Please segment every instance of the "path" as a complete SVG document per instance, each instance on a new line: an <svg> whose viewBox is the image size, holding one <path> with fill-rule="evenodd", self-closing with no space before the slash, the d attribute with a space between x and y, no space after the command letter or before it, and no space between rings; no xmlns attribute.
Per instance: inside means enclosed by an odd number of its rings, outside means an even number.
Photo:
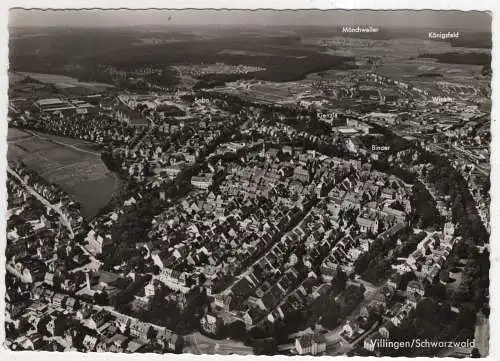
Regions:
<svg viewBox="0 0 500 361"><path fill-rule="evenodd" d="M44 140L66 147L71 148L77 151L89 154L100 157L102 155L98 152L95 152L83 149L75 145L70 144L57 140L46 137L43 136L37 133L31 132L33 131L26 130L26 132L34 136Z"/></svg>
<svg viewBox="0 0 500 361"><path fill-rule="evenodd" d="M74 237L74 233L71 224L68 219L66 215L61 211L61 207L58 205L54 205L51 203L37 192L30 186L14 171L7 165L7 172L14 177L25 187L27 191L43 204L47 207L53 210L58 213L64 226L69 230L70 234L70 238L73 239Z"/></svg>
<svg viewBox="0 0 500 361"><path fill-rule="evenodd" d="M203 335L199 332L195 332L184 337L188 344L185 347L186 350L197 354L222 354L226 355L230 354L247 355L253 355L253 350L250 346L246 346L241 342L230 339L215 340Z"/></svg>

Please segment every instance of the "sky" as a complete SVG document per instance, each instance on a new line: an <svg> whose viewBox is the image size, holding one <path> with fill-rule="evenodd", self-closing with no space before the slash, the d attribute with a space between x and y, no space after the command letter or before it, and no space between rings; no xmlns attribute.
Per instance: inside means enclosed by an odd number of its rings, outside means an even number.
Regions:
<svg viewBox="0 0 500 361"><path fill-rule="evenodd" d="M250 26L259 25L297 25L301 26L314 25L324 26L355 25L369 25L392 28L396 27L440 28L453 29L457 31L464 30L472 30L491 31L491 16L484 12L443 11L429 10L415 11L401 10L387 11L353 10L287 10L281 11L271 10L168 10L38 10L11 9L9 13L9 27L106 27L170 25L246 25Z"/></svg>

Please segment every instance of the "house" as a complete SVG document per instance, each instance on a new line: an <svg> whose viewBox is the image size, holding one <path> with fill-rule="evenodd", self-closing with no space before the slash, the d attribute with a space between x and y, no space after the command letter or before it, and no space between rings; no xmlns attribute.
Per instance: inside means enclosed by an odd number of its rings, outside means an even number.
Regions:
<svg viewBox="0 0 500 361"><path fill-rule="evenodd" d="M128 337L117 333L109 339L106 343L108 351L113 352L123 352L123 348L122 347L124 343L128 340Z"/></svg>
<svg viewBox="0 0 500 361"><path fill-rule="evenodd" d="M94 230L90 230L87 235L85 239L88 243L87 247L90 252L95 255L97 254L101 254L102 252L103 241L104 241L103 237L97 234Z"/></svg>
<svg viewBox="0 0 500 361"><path fill-rule="evenodd" d="M290 146L283 146L282 151L282 152L286 154L293 155L293 148Z"/></svg>
<svg viewBox="0 0 500 361"><path fill-rule="evenodd" d="M338 267L339 267L338 263L334 262L332 258L328 257L321 265L320 271L321 273L322 278L325 282L329 282L335 278L338 272Z"/></svg>
<svg viewBox="0 0 500 361"><path fill-rule="evenodd" d="M182 350L183 344L183 338L180 336L167 329L161 329L157 334L157 340L168 350L172 352L179 352Z"/></svg>
<svg viewBox="0 0 500 361"><path fill-rule="evenodd" d="M384 338L390 338L391 334L396 330L396 327L391 321L387 320L380 326L378 330L380 335Z"/></svg>
<svg viewBox="0 0 500 361"><path fill-rule="evenodd" d="M378 230L379 224L377 219L373 220L366 218L358 216L356 220L357 223L360 228L361 233L366 233L370 232L374 234L378 234Z"/></svg>
<svg viewBox="0 0 500 361"><path fill-rule="evenodd" d="M159 280L171 289L175 291L179 291L183 293L187 293L189 291L189 287L186 287L186 274L169 268L165 268L158 277Z"/></svg>
<svg viewBox="0 0 500 361"><path fill-rule="evenodd" d="M283 319L284 318L284 314L282 309L280 308L282 307L278 307L278 308L272 311L272 312L268 314L267 318L269 321L269 322L273 323L279 319Z"/></svg>
<svg viewBox="0 0 500 361"><path fill-rule="evenodd" d="M77 304L77 303L76 299L72 298L73 297L68 297L65 304L66 310L71 311L73 311L75 308Z"/></svg>
<svg viewBox="0 0 500 361"><path fill-rule="evenodd" d="M204 331L211 334L217 334L218 331L222 323L222 320L216 316L210 313L208 313L203 317L201 318L200 323L201 326Z"/></svg>
<svg viewBox="0 0 500 361"><path fill-rule="evenodd" d="M409 282L406 289L407 295L414 294L418 295L421 297L423 297L425 293L425 289L422 283L418 281L414 280L413 280Z"/></svg>
<svg viewBox="0 0 500 361"><path fill-rule="evenodd" d="M91 320L95 323L96 328L98 328L102 326L105 323L110 320L111 316L110 313L104 310L101 310L95 314L91 316Z"/></svg>
<svg viewBox="0 0 500 361"><path fill-rule="evenodd" d="M392 287L384 286L381 291L376 294L374 298L370 304L370 307L375 309L378 310L385 310L389 305L395 293L395 289L391 288Z"/></svg>
<svg viewBox="0 0 500 361"><path fill-rule="evenodd" d="M31 313L31 312L29 313L24 315L24 319L35 329L37 329L38 325L39 321L40 323L41 317L36 313Z"/></svg>
<svg viewBox="0 0 500 361"><path fill-rule="evenodd" d="M52 304L57 308L62 308L67 297L66 295L60 293L56 293L53 298L52 300Z"/></svg>
<svg viewBox="0 0 500 361"><path fill-rule="evenodd" d="M145 297L153 297L155 294L155 287L153 283L151 282L149 282L144 288Z"/></svg>
<svg viewBox="0 0 500 361"><path fill-rule="evenodd" d="M381 192L381 197L382 199L386 199L391 200L389 199L394 199L396 193L394 189L390 188L384 188ZM385 208L384 211L386 210Z"/></svg>
<svg viewBox="0 0 500 361"><path fill-rule="evenodd" d="M130 326L131 320L130 318L125 316L120 316L122 317L118 317L115 321L115 324L121 333L125 333L128 327Z"/></svg>
<svg viewBox="0 0 500 361"><path fill-rule="evenodd" d="M191 179L191 184L196 188L207 190L213 183L213 180L211 175L201 175L199 176L192 176Z"/></svg>
<svg viewBox="0 0 500 361"><path fill-rule="evenodd" d="M402 275L398 273L394 273L389 279L387 282L387 286L391 287L396 290L398 289L401 284L402 280Z"/></svg>
<svg viewBox="0 0 500 361"><path fill-rule="evenodd" d="M186 162L190 164L194 164L196 161L196 154L184 153L184 158Z"/></svg>
<svg viewBox="0 0 500 361"><path fill-rule="evenodd" d="M299 180L304 183L309 183L310 179L310 175L308 170L302 167L296 167L293 172L293 176L294 178Z"/></svg>
<svg viewBox="0 0 500 361"><path fill-rule="evenodd" d="M172 166L165 167L163 170L167 175L168 177L172 179L174 178L181 173L182 169L180 166L176 165L172 165Z"/></svg>
<svg viewBox="0 0 500 361"><path fill-rule="evenodd" d="M82 301L79 301L77 304L77 316L81 319L85 319L90 317L92 313L92 305L89 304Z"/></svg>
<svg viewBox="0 0 500 361"><path fill-rule="evenodd" d="M136 337L142 340L147 340L148 336L151 326L149 323L133 320L130 324L130 334L132 337Z"/></svg>
<svg viewBox="0 0 500 361"><path fill-rule="evenodd" d="M56 330L56 317L52 316L48 316L50 317L46 325L45 324L45 328L53 337Z"/></svg>
<svg viewBox="0 0 500 361"><path fill-rule="evenodd" d="M392 217L398 222L404 222L405 220L405 216L406 216L405 212L386 206L385 206L382 211L385 214L390 217Z"/></svg>
<svg viewBox="0 0 500 361"><path fill-rule="evenodd" d="M31 295L32 299L36 300L41 299L43 298L45 289L43 287L39 286L36 286L32 288L32 290Z"/></svg>
<svg viewBox="0 0 500 361"><path fill-rule="evenodd" d="M408 317L411 311L415 306L416 305L411 302L407 302L396 309L392 311L393 313L392 317L390 317L390 322L392 322L396 327L400 326L403 321L404 320Z"/></svg>
<svg viewBox="0 0 500 361"><path fill-rule="evenodd" d="M256 308L251 308L246 311L243 316L244 321L247 326L248 327L253 325L265 315L265 311L259 308L255 307Z"/></svg>
<svg viewBox="0 0 500 361"><path fill-rule="evenodd" d="M34 332L27 336L21 336L21 338L17 340L17 342L22 349L26 350L30 349L32 350L36 350L40 348L44 341L43 342L43 337L40 333L36 332Z"/></svg>
<svg viewBox="0 0 500 361"><path fill-rule="evenodd" d="M229 312L230 305L232 300L232 296L231 295L223 294L219 294L214 297L214 305L221 308L227 312L228 310Z"/></svg>
<svg viewBox="0 0 500 361"><path fill-rule="evenodd" d="M359 325L348 320L342 329L341 336L343 338L348 341L353 339L354 338L358 335L362 333L362 331L359 327Z"/></svg>
<svg viewBox="0 0 500 361"><path fill-rule="evenodd" d="M86 334L82 342L82 344L87 351L94 351L94 349L98 340L97 337Z"/></svg>
<svg viewBox="0 0 500 361"><path fill-rule="evenodd" d="M144 341L143 341L139 339L133 339L128 342L128 343L125 351L128 353L134 353L144 345Z"/></svg>
<svg viewBox="0 0 500 361"><path fill-rule="evenodd" d="M53 282L54 274L50 272L47 272L45 275L44 279L44 283L48 284L50 286L54 286Z"/></svg>
<svg viewBox="0 0 500 361"><path fill-rule="evenodd" d="M455 232L455 228L454 224L450 222L446 222L444 226L443 232L445 236L453 236Z"/></svg>
<svg viewBox="0 0 500 361"><path fill-rule="evenodd" d="M267 150L265 154L267 160L274 160L276 157L279 151L279 150L275 148L271 148Z"/></svg>
<svg viewBox="0 0 500 361"><path fill-rule="evenodd" d="M299 355L307 355L305 354L318 355L326 350L326 343L323 337L319 335L315 334L307 334L295 339L295 347Z"/></svg>

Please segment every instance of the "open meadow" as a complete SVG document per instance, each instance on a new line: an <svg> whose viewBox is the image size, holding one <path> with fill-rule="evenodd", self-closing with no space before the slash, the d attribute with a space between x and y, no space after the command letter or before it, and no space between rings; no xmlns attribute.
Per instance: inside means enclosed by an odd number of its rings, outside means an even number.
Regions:
<svg viewBox="0 0 500 361"><path fill-rule="evenodd" d="M119 180L104 164L94 144L80 140L76 140L31 132L26 132L10 128L8 134L8 161L22 161L26 166L35 171L46 180L57 184L64 190L73 196L81 205L82 215L86 218L91 218L111 200L113 194L119 187Z"/></svg>

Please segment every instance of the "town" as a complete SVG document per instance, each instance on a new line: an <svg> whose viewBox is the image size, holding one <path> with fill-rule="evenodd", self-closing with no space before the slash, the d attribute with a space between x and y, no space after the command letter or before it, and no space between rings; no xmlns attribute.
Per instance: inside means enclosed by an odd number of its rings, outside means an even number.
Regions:
<svg viewBox="0 0 500 361"><path fill-rule="evenodd" d="M217 56L246 57L243 64L227 62L180 63L169 67L104 63L95 68L97 82L85 82L68 76L13 70L9 77L6 267L6 345L12 350L270 355L445 356L463 357L488 355L490 192L490 74L478 65L455 65L463 72L474 72L474 80L461 82L457 76L403 76L402 71L417 71L412 58L375 58L383 46L397 53L397 44L379 37L379 25L371 40L343 30L332 40L310 38L307 43L327 51L346 46L365 55L354 66L313 72L301 80L274 81L254 77L275 69L257 60L269 55L225 48ZM392 348L383 345L416 338L456 341L466 347ZM134 46L175 46L176 40L141 41ZM414 42L430 42L424 32ZM452 68L455 64L430 62L426 63ZM359 41L373 44L367 50ZM298 62L300 55L286 55Z"/></svg>

